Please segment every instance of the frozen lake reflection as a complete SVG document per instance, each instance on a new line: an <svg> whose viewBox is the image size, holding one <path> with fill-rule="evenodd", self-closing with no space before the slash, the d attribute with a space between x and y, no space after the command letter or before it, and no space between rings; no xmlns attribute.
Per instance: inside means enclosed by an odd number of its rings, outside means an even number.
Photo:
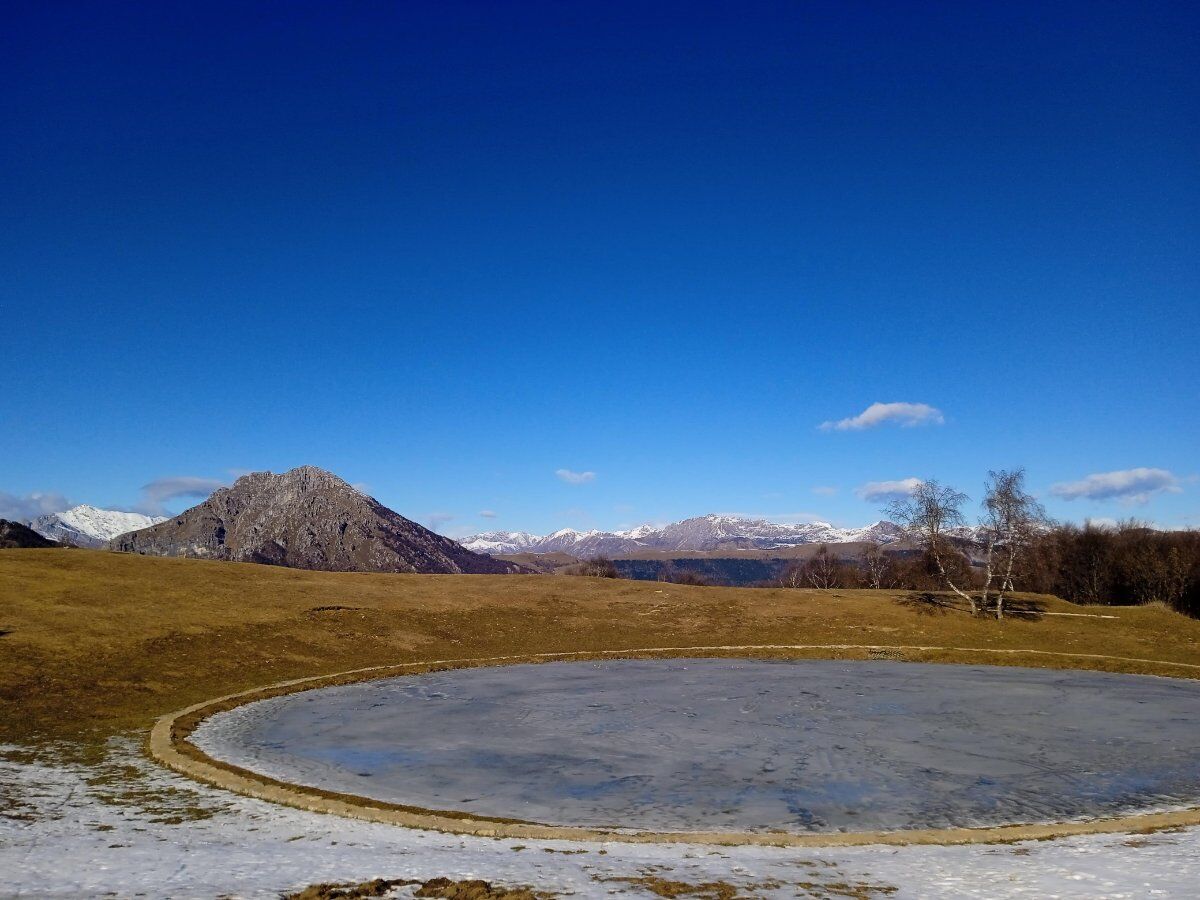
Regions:
<svg viewBox="0 0 1200 900"><path fill-rule="evenodd" d="M1059 820L1200 803L1200 684L1184 680L1037 669L875 662L678 659L556 663L467 669L313 690L250 704L207 720L191 739L212 756L282 780L414 806L547 823L659 830L824 831L962 826Z"/></svg>

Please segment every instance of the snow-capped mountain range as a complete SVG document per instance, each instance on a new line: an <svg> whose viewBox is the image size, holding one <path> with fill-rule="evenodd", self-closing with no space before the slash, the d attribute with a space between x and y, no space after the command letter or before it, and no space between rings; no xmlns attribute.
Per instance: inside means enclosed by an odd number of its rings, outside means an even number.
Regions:
<svg viewBox="0 0 1200 900"><path fill-rule="evenodd" d="M658 527L648 524L626 531L579 531L566 528L541 537L527 532L490 531L463 538L459 542L472 551L493 555L521 553L566 553L580 558L633 553L641 551L705 551L743 549L768 550L817 543L873 542L883 544L899 540L901 536L899 528L891 522L880 521L866 527L853 529L838 528L826 523L785 524L729 515L710 514Z"/></svg>
<svg viewBox="0 0 1200 900"><path fill-rule="evenodd" d="M165 521L166 517L97 508L89 505L78 505L67 510L41 516L29 523L32 530L49 539L90 548L100 547L119 535L144 528Z"/></svg>

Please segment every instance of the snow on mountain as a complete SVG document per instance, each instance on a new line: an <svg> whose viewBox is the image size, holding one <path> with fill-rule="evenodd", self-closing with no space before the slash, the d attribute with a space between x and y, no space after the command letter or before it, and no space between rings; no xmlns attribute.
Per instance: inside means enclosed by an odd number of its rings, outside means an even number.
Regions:
<svg viewBox="0 0 1200 900"><path fill-rule="evenodd" d="M900 539L900 529L893 523L882 521L857 529L837 528L827 523L784 524L737 516L711 514L658 527L646 524L627 531L604 532L564 529L540 537L526 532L493 531L466 537L459 542L469 549L490 554L563 552L580 557L623 554L653 550L682 551L703 551L745 549L768 550L813 543L842 543L866 541L888 543Z"/></svg>
<svg viewBox="0 0 1200 900"><path fill-rule="evenodd" d="M99 547L121 534L142 529L167 520L166 517L145 515L138 513L102 509L87 505L79 505L65 511L44 515L32 521L30 527L36 532L49 539L74 544L81 547Z"/></svg>
<svg viewBox="0 0 1200 900"><path fill-rule="evenodd" d="M459 541L464 547L471 550L492 555L511 554L525 552L537 552L529 549L541 538L526 532L491 531L473 535L466 539Z"/></svg>

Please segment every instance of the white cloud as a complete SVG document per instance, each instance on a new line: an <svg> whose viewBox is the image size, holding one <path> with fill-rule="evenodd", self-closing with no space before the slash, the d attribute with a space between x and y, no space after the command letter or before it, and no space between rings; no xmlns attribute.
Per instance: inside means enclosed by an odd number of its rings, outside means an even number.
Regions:
<svg viewBox="0 0 1200 900"><path fill-rule="evenodd" d="M1085 499L1092 500L1116 500L1129 504L1139 504L1147 502L1152 496L1165 492L1180 492L1180 479L1165 469L1139 467L1133 469L1091 474L1079 481L1058 483L1051 486L1050 494L1065 500Z"/></svg>
<svg viewBox="0 0 1200 900"><path fill-rule="evenodd" d="M597 473L590 471L577 472L563 467L555 471L556 477L565 482L571 484L583 484L594 481Z"/></svg>
<svg viewBox="0 0 1200 900"><path fill-rule="evenodd" d="M454 514L446 513L431 513L426 518L426 526L431 530L440 533L442 526L456 518Z"/></svg>
<svg viewBox="0 0 1200 900"><path fill-rule="evenodd" d="M36 492L20 496L0 491L0 518L21 523L25 523L46 514L62 511L69 508L70 504L63 495L55 493L44 493Z"/></svg>
<svg viewBox="0 0 1200 900"><path fill-rule="evenodd" d="M868 482L856 489L855 493L860 499L870 502L899 499L909 496L923 483L921 479L911 477L905 479L897 480Z"/></svg>
<svg viewBox="0 0 1200 900"><path fill-rule="evenodd" d="M498 517L498 513L492 510L486 509L485 510L481 510L478 514L481 518L494 519Z"/></svg>
<svg viewBox="0 0 1200 900"><path fill-rule="evenodd" d="M861 430L874 427L891 422L907 427L929 424L944 425L944 414L935 407L922 403L895 402L885 403L875 402L859 415L835 421L826 421L819 426L820 430L827 431Z"/></svg>
<svg viewBox="0 0 1200 900"><path fill-rule="evenodd" d="M839 489L834 486L816 486L811 489L814 494L821 496L832 496L837 494Z"/></svg>
<svg viewBox="0 0 1200 900"><path fill-rule="evenodd" d="M172 499L187 498L205 499L216 490L225 486L227 482L217 479L211 479L192 476L178 476L158 479L142 486L143 501L137 506L137 510L150 515L161 515L166 513L164 504Z"/></svg>

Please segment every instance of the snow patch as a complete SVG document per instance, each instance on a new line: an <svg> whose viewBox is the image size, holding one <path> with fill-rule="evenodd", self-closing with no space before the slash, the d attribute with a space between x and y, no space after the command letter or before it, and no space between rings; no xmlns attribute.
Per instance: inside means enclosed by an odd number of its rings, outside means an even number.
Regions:
<svg viewBox="0 0 1200 900"><path fill-rule="evenodd" d="M110 742L105 760L85 766L46 753L33 760L20 749L0 747L0 866L5 896L144 896L153 898L272 897L317 882L357 882L375 878L482 878L506 885L529 885L567 897L654 896L630 880L648 875L695 884L724 880L746 897L845 896L848 885L860 888L862 896L984 898L1125 898L1193 896L1200 881L1200 828L1145 835L1106 835L1004 845L794 849L499 840L438 834L309 813L210 789L153 765L140 754L137 735ZM412 897L411 887L393 896Z"/></svg>

